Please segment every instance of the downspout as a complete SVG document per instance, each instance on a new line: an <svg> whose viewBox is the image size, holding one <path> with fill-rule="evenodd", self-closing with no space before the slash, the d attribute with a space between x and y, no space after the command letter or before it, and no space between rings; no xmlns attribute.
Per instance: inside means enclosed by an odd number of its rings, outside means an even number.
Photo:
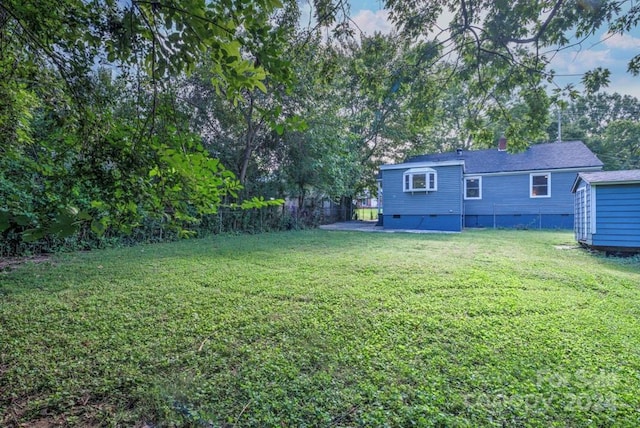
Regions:
<svg viewBox="0 0 640 428"><path fill-rule="evenodd" d="M463 160L463 163L460 170L461 176L461 182L460 203L460 218L461 226L460 230L463 231L464 229L464 221L466 213L465 214L464 195L465 190L464 181L465 180L464 173L465 165Z"/></svg>
<svg viewBox="0 0 640 428"><path fill-rule="evenodd" d="M460 227L461 225L460 230L463 231L464 229L465 210L464 201L464 175L463 168L461 168L461 187L462 191L460 193Z"/></svg>

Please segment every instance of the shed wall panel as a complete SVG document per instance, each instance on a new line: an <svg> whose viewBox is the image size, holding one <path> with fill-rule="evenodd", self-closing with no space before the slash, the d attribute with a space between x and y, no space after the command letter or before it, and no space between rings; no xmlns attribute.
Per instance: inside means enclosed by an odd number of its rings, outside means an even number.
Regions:
<svg viewBox="0 0 640 428"><path fill-rule="evenodd" d="M620 184L618 185L594 185L596 196L595 204L596 230L592 237L592 245L607 247L640 247L640 184Z"/></svg>

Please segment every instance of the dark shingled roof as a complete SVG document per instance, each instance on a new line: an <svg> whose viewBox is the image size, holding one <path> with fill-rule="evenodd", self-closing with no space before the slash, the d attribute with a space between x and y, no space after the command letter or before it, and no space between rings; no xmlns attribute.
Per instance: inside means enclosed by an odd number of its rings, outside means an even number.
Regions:
<svg viewBox="0 0 640 428"><path fill-rule="evenodd" d="M460 155L454 152L416 156L411 158L405 162L437 162L459 160L463 160L465 164L465 174L541 170L589 167L602 167L603 163L580 141L571 141L569 142L560 142L531 145L527 150L517 153L509 153L495 149L463 151Z"/></svg>
<svg viewBox="0 0 640 428"><path fill-rule="evenodd" d="M612 183L635 182L640 182L640 170L623 170L619 171L612 171L584 172L579 174L579 177L585 181L592 184L603 183Z"/></svg>

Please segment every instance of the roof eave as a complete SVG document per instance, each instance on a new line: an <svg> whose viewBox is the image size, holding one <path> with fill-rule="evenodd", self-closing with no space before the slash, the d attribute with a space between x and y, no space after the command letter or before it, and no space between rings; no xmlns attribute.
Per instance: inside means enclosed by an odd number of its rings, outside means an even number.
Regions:
<svg viewBox="0 0 640 428"><path fill-rule="evenodd" d="M404 169L415 168L430 167L449 166L464 166L464 160L449 160L451 161L432 162L410 162L399 164L393 164L381 165L380 168L381 171L390 170Z"/></svg>
<svg viewBox="0 0 640 428"><path fill-rule="evenodd" d="M640 184L640 180L635 179L633 180L619 180L597 181L593 181L589 182L592 186L605 185L629 184Z"/></svg>
<svg viewBox="0 0 640 428"><path fill-rule="evenodd" d="M511 170L491 171L484 171L480 172L476 171L470 171L466 174L481 175L501 175L522 174L540 172L576 172L597 171L601 170L602 166L578 166L576 167L550 168L515 169Z"/></svg>

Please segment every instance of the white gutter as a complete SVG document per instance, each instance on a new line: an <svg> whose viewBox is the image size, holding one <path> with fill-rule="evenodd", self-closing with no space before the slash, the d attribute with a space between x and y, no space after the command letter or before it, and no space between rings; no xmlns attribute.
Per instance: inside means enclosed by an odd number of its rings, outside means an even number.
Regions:
<svg viewBox="0 0 640 428"><path fill-rule="evenodd" d="M464 160L450 160L452 161L432 162L414 162L398 164L381 165L379 170L389 170L402 169L434 167L449 166L464 166Z"/></svg>

